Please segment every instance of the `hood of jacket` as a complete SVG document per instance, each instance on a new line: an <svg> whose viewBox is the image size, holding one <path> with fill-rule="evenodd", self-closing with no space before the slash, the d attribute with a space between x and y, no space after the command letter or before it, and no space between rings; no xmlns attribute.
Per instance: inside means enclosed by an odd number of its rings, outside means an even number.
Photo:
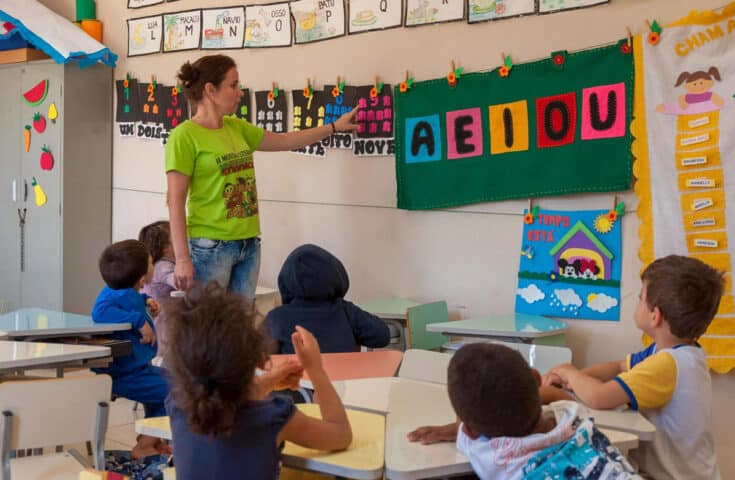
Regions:
<svg viewBox="0 0 735 480"><path fill-rule="evenodd" d="M281 295L283 304L291 303L294 299L315 300L322 300L326 301L344 297L349 287L349 279L343 264L333 255L321 247L311 244L305 244L295 249L285 260L278 277L278 285Z"/></svg>

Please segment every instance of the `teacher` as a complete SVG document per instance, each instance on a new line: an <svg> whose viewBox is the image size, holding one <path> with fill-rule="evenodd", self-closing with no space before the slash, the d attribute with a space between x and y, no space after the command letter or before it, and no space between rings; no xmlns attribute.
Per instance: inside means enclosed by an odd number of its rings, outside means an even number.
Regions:
<svg viewBox="0 0 735 480"><path fill-rule="evenodd" d="M210 55L182 65L178 77L194 112L193 117L177 126L169 136L165 149L171 240L175 254L175 283L178 289L187 290L197 282L205 284L212 280L250 299L254 299L260 264L260 230L253 158L253 151L289 151L314 143L333 133L353 131L357 128L353 121L358 108L342 116L334 123L310 129L279 134L267 131L244 120L233 117L243 95L236 63L230 56Z"/></svg>

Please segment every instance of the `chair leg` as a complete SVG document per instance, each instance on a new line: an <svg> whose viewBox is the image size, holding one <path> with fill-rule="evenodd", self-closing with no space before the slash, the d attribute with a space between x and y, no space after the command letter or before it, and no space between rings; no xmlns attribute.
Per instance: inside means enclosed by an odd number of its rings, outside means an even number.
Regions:
<svg viewBox="0 0 735 480"><path fill-rule="evenodd" d="M93 437L94 443L92 449L94 461L94 467L99 470L104 470L105 461L104 458L104 443L108 424L109 406L107 402L100 402L98 405L95 427L94 438Z"/></svg>
<svg viewBox="0 0 735 480"><path fill-rule="evenodd" d="M13 417L12 413L8 411L4 411L2 414L2 426L0 438L0 459L2 462L2 478L6 479L10 479L10 465L11 451L10 447L12 432L12 427Z"/></svg>

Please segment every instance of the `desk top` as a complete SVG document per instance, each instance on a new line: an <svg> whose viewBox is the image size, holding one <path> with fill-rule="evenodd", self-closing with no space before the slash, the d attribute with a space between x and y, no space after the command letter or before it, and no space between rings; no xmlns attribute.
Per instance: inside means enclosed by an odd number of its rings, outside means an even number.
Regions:
<svg viewBox="0 0 735 480"><path fill-rule="evenodd" d="M107 324L95 324L90 316L67 313L37 308L23 308L15 311L0 315L0 331L4 331L9 339L30 337L35 338L67 336L82 334L100 334L132 329L131 323Z"/></svg>
<svg viewBox="0 0 735 480"><path fill-rule="evenodd" d="M284 465L337 476L369 480L382 478L384 461L385 431L385 421L382 416L363 412L348 410L347 413L353 433L353 441L347 450L336 452L326 452L306 448L287 442L282 454ZM172 439L169 417L153 417L135 421L135 432L167 439ZM320 418L319 404L298 404L297 408L308 416Z"/></svg>
<svg viewBox="0 0 735 480"><path fill-rule="evenodd" d="M69 362L99 358L109 357L111 353L109 347L47 343L0 341L0 371L7 371L48 367Z"/></svg>
<svg viewBox="0 0 735 480"><path fill-rule="evenodd" d="M420 305L419 303L411 300L399 298L393 298L389 299L381 299L363 302L356 302L357 306L381 318L388 319L401 319L405 320L408 308Z"/></svg>
<svg viewBox="0 0 735 480"><path fill-rule="evenodd" d="M568 328L567 324L542 316L515 313L507 315L502 315L430 324L426 326L427 331L447 334L476 336L536 338L561 334Z"/></svg>
<svg viewBox="0 0 735 480"><path fill-rule="evenodd" d="M614 430L631 433L637 436L641 441L652 441L657 428L639 412L631 409L619 410L602 410L588 409L597 426L609 430Z"/></svg>
<svg viewBox="0 0 735 480"><path fill-rule="evenodd" d="M378 351L339 353L328 353L322 354L322 363L330 381L380 377L390 377L396 374L404 353L392 350L376 350ZM278 354L270 357L275 366L289 359L295 359L297 355ZM304 377L300 383L303 388L314 388L305 371Z"/></svg>
<svg viewBox="0 0 735 480"><path fill-rule="evenodd" d="M255 293L256 297L274 294L280 294L278 290L273 288L261 286L257 285Z"/></svg>

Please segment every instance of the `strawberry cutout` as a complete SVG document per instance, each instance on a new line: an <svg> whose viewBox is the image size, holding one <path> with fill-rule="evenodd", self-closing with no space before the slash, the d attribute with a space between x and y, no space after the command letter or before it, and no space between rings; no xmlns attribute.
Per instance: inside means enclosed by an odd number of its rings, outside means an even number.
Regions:
<svg viewBox="0 0 735 480"><path fill-rule="evenodd" d="M44 116L37 112L33 116L33 127L38 133L42 133L45 131L46 127L46 120Z"/></svg>
<svg viewBox="0 0 735 480"><path fill-rule="evenodd" d="M42 170L52 170L54 163L53 155L45 144L42 148L42 152L40 158L40 166Z"/></svg>

